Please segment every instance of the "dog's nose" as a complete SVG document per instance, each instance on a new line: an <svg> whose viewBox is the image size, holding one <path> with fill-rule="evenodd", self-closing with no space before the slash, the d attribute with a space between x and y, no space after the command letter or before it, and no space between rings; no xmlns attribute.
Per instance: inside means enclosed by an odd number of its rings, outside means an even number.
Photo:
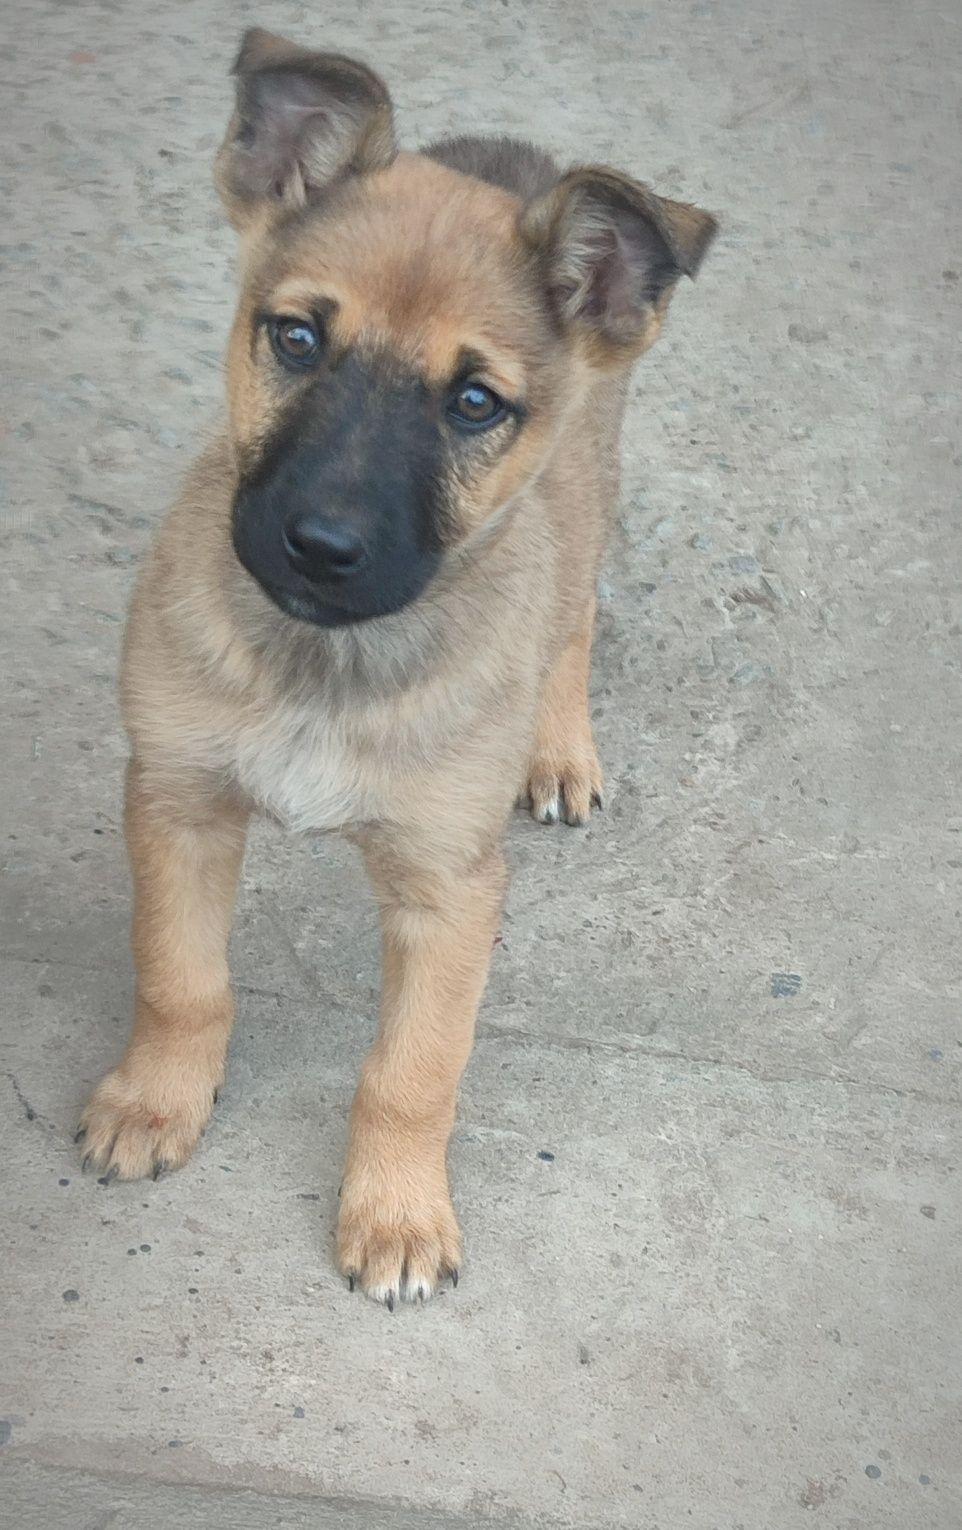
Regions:
<svg viewBox="0 0 962 1530"><path fill-rule="evenodd" d="M356 572L365 560L366 554L364 545L355 531L314 512L301 512L290 515L283 527L282 535L286 554L293 567L310 579L319 579L333 575L346 576Z"/></svg>

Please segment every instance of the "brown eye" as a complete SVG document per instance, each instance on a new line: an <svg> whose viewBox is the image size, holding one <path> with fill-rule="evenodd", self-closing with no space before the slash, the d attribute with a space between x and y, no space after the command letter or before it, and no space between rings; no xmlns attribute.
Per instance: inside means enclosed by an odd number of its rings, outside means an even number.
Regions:
<svg viewBox="0 0 962 1530"><path fill-rule="evenodd" d="M314 367L320 352L320 341L316 329L304 320L279 318L270 322L270 336L275 353L284 364L300 369Z"/></svg>
<svg viewBox="0 0 962 1530"><path fill-rule="evenodd" d="M478 430L489 428L504 419L507 413L507 405L493 390L478 382L469 382L460 388L450 401L447 412L452 421L463 429Z"/></svg>

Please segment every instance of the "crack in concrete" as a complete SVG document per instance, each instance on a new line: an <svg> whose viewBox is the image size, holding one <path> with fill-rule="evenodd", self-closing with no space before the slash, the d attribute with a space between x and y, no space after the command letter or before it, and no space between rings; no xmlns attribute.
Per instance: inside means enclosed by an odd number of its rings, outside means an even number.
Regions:
<svg viewBox="0 0 962 1530"><path fill-rule="evenodd" d="M22 1108L27 1122L37 1121L49 1127L51 1124L46 1119L30 1102L24 1093L15 1074L8 1070L5 1075L11 1084L15 1097Z"/></svg>
<svg viewBox="0 0 962 1530"><path fill-rule="evenodd" d="M511 1040L575 1051L604 1051L617 1055L646 1057L655 1060L681 1062L689 1066L705 1065L746 1073L759 1082L769 1084L796 1084L808 1081L841 1084L865 1091L916 1099L925 1103L962 1108L962 1100L941 1096L933 1096L916 1089L870 1080L858 1079L846 1074L826 1074L811 1070L801 1070L796 1076L767 1073L738 1060L714 1056L695 1056L679 1051L659 1050L628 1040L609 1040L567 1036L552 1032L532 1033L521 1028L494 1026L486 1023L478 1026L477 1037Z"/></svg>
<svg viewBox="0 0 962 1530"><path fill-rule="evenodd" d="M556 1032L531 1032L519 1027L499 1026L483 1021L477 1027L476 1034L479 1039L502 1039L564 1050L608 1052L613 1055L640 1056L662 1061L676 1061L693 1067L701 1065L745 1073L760 1083L793 1085L808 1081L845 1085L865 1092L914 1099L924 1103L958 1109L962 1106L962 1099L928 1094L921 1090L874 1080L860 1079L844 1073L832 1074L802 1069L795 1075L783 1075L766 1072L742 1061L724 1057L691 1055L680 1051L658 1050L624 1038L617 1040L564 1035ZM305 1004L305 997L237 982L233 985L236 993L273 999L296 1005ZM32 964L62 966L92 973L102 970L68 960L0 954L0 959ZM323 993L324 1001L345 1010L352 1008L346 1001L330 993Z"/></svg>

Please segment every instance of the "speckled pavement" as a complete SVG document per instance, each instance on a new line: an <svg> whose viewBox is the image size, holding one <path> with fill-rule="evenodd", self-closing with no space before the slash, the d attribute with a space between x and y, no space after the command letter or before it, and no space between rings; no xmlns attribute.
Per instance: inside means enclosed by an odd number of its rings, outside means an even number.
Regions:
<svg viewBox="0 0 962 1530"><path fill-rule="evenodd" d="M242 3L6 3L2 55L2 624L3 1060L0 1384L0 1524L20 1530L152 1530L156 1526L462 1527L488 1525L686 1530L959 1530L960 1492L960 723L958 11L930 0L551 3ZM513 823L513 885L451 1156L468 1257L460 1290L394 1317L346 1291L331 1267L332 1236L347 1103L375 1018L378 955L374 911L355 858L336 843L254 834L232 949L240 1006L228 1082L214 1123L189 1169L157 1185L105 1186L81 1178L71 1135L88 1088L119 1053L129 1004L128 888L119 826L123 745L114 696L118 641L135 566L218 405L232 294L232 243L212 194L210 163L230 105L227 71L240 29L252 22L366 57L390 79L409 144L455 128L528 133L570 160L609 160L720 213L725 227L698 283L678 294L667 336L640 369L626 432L624 498L602 590L592 701L611 805L586 833Z"/></svg>

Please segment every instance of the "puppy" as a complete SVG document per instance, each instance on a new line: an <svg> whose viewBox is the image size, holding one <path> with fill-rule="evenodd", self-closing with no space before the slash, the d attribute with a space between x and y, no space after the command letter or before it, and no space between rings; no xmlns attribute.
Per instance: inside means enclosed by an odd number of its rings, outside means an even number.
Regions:
<svg viewBox="0 0 962 1530"><path fill-rule="evenodd" d="M694 274L715 231L714 219L604 166L559 171L543 151L509 139L453 138L417 154L397 150L386 86L363 64L250 30L236 60L237 104L215 166L218 189L241 244L240 296L227 357L227 415L161 530L134 592L122 665L122 707L131 745L124 820L134 882L135 1016L125 1056L95 1090L81 1122L86 1164L112 1179L154 1176L185 1164L202 1134L222 1081L233 1010L225 952L249 817L258 810L298 831L340 830L361 848L384 928L381 1024L354 1096L337 1231L337 1265L350 1282L385 1304L428 1296L461 1266L461 1239L448 1191L446 1149L505 891L502 838L519 793L542 823L585 824L603 789L586 705L595 584L618 481L618 439L630 366L656 340L678 279Z"/></svg>

